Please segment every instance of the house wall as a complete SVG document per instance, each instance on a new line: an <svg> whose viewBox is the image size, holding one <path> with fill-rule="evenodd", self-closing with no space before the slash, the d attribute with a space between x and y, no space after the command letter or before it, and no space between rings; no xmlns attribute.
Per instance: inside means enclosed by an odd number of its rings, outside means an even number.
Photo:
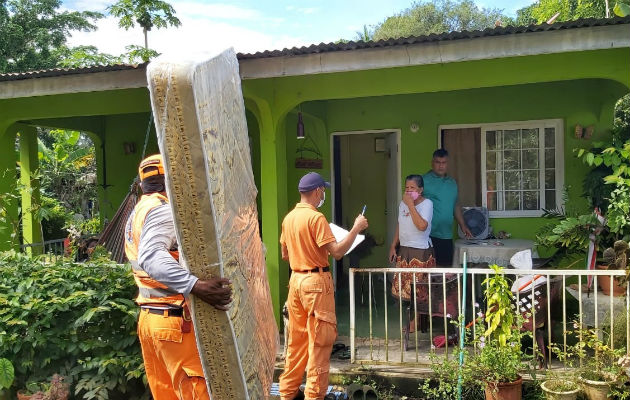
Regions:
<svg viewBox="0 0 630 400"><path fill-rule="evenodd" d="M141 160L147 127L149 123L150 113L140 113L111 115L104 117L104 147L97 148L96 152L100 168L98 172L99 184L104 185L104 189L101 189L99 200L102 219L111 219L125 197L129 193L130 187L137 175L137 169ZM154 125L151 120L151 124L146 152L147 156L159 152ZM135 153L125 155L124 148L124 143L135 143ZM108 160L103 164L104 154Z"/></svg>
<svg viewBox="0 0 630 400"><path fill-rule="evenodd" d="M562 119L564 123L564 158L565 184L570 200L585 207L587 202L581 198L583 177L588 168L572 154L575 147L590 147L592 142L607 135L612 126L613 100L623 95L627 88L611 80L584 79L579 80L431 93L370 97L301 104L303 112L313 111L305 121L306 132L317 144L322 153L324 168L317 171L326 177L330 177L330 136L331 132L388 129L401 129L401 180L407 175L414 173L423 173L429 170L432 152L437 148L439 126L453 124L474 124L544 119ZM296 188L298 180L307 171L294 168L298 142L295 132L295 114L290 112L286 123L287 159L287 190L290 208L299 198ZM511 233L513 237L534 239L536 232L546 221L542 218L520 217L516 218L492 218L491 223L495 231L504 230ZM595 133L591 141L574 139L573 129L577 123L584 126L595 125ZM332 203L328 201L322 208L325 215L331 220ZM419 132L412 133L409 127L413 121L420 125ZM371 222L370 229L383 230ZM371 266L377 260L369 260Z"/></svg>
<svg viewBox="0 0 630 400"><path fill-rule="evenodd" d="M97 148L97 157L99 184L103 184L103 164L102 151L98 151L104 137L106 153L113 154L107 161L108 184L113 184L100 190L100 201L104 218L110 218L118 207L128 189L136 167L129 169L129 165L138 164L142 145L136 146L136 161L129 161L134 157L122 158L122 141L141 141L144 137L150 108L147 88L75 93L51 96L26 97L11 99L0 99L0 145L0 178L0 193L8 192L15 184L15 163L17 159L14 144L16 123L28 125L80 130L90 132ZM0 239L0 249L5 249L9 247L6 240ZM17 216L17 207L11 206L8 212ZM0 235L3 237L9 234L5 229ZM152 151L157 151L156 145Z"/></svg>

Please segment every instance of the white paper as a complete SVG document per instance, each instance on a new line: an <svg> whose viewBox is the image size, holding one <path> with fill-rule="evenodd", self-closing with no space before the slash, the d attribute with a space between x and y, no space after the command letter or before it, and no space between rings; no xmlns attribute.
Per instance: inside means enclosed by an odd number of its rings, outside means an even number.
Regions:
<svg viewBox="0 0 630 400"><path fill-rule="evenodd" d="M330 223L331 230L337 242L342 241L350 232L332 223ZM364 240L365 236L360 234L358 234L355 239L348 251L344 254L346 255L350 253L354 248Z"/></svg>

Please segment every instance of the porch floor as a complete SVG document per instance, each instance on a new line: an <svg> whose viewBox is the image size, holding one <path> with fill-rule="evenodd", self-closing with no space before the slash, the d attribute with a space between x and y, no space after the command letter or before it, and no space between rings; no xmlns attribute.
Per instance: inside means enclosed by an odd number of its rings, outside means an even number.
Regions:
<svg viewBox="0 0 630 400"><path fill-rule="evenodd" d="M373 381L384 387L390 387L395 386L397 391L408 396L417 395L419 385L426 379L433 376L429 354L428 334L422 334L427 336L419 345L418 354L418 362L416 362L416 351L411 345L407 352L403 352L404 362L400 363L401 352L400 339L389 340L387 355L390 362L386 362L384 343L384 339L373 339L372 361L370 358L370 347L368 338L356 338L357 350L357 359L362 360L352 364L349 359L340 359L334 352L331 357L329 384L336 386L346 386L356 378ZM279 375L283 372L282 346L277 356L274 378L274 382L278 382ZM339 336L336 342L349 346L350 342L348 336ZM558 370L563 368L562 363L555 358L552 362L551 369ZM457 356L457 349L450 346L448 351L450 360ZM545 378L545 370L538 369L536 375L539 380ZM444 356L445 349L441 348L433 350L439 357ZM531 375L523 373L523 380L529 383L533 379ZM376 345L376 340L380 340L380 350Z"/></svg>

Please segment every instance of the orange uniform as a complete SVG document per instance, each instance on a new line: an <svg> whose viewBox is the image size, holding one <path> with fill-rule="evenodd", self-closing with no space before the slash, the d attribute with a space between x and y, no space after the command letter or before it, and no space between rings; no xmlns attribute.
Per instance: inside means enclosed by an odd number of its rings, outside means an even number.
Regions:
<svg viewBox="0 0 630 400"><path fill-rule="evenodd" d="M127 223L125 235L125 252L132 266L134 277L139 289L139 294L136 300L141 307L138 325L138 334L141 345L147 378L154 400L210 400L196 344L195 335L185 301L184 295L151 277L139 263L138 258L141 237L149 213L167 204L168 199L160 193L152 193L141 197ZM177 251L170 251L176 261L178 257ZM172 226L172 217L162 212L161 216L166 215Z"/></svg>
<svg viewBox="0 0 630 400"><path fill-rule="evenodd" d="M305 399L322 399L326 393L332 347L337 335L333 280L331 274L322 270L329 265L327 251L324 246L336 240L325 217L310 204L298 203L294 209L286 216L282 224L281 245L286 247L293 273L290 279L287 303L289 318L289 331L287 351L284 371L280 377L280 394L282 400L292 400L298 392L305 370L307 375L305 394Z"/></svg>

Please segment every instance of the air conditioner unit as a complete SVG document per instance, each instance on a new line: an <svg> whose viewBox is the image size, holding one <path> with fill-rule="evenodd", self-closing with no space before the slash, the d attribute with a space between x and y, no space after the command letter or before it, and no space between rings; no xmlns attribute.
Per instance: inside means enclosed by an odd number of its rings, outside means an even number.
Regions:
<svg viewBox="0 0 630 400"><path fill-rule="evenodd" d="M489 222L489 214L486 207L463 207L462 212L464 221L474 237L472 239L482 240L488 238L491 232ZM459 226L458 227L458 233L460 238L467 238Z"/></svg>

